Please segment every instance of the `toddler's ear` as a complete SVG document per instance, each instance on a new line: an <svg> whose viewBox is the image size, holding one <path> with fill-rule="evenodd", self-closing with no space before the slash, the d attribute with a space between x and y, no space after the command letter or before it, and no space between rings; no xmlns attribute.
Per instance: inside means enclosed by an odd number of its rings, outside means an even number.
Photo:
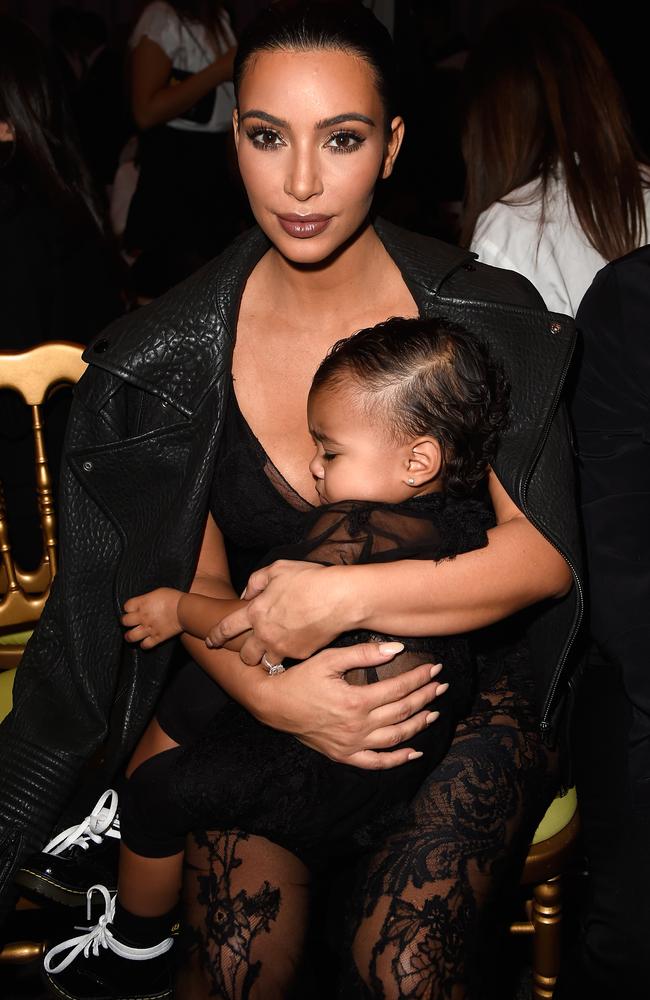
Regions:
<svg viewBox="0 0 650 1000"><path fill-rule="evenodd" d="M442 470L442 453L440 444L434 438L422 438L410 443L405 456L405 469L404 480L407 485L416 488L421 487L437 478Z"/></svg>

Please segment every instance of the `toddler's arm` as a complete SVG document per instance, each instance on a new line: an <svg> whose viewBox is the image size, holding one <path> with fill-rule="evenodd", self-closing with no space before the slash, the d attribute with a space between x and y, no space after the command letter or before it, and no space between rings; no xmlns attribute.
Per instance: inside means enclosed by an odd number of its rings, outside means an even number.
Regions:
<svg viewBox="0 0 650 1000"><path fill-rule="evenodd" d="M150 592L131 598L125 604L121 623L129 629L124 636L128 642L139 642L143 649L149 649L170 638L184 632L205 640L210 630L228 615L240 609L245 602L235 598L215 598L193 593L188 594L172 588L158 588ZM238 651L244 640L241 636L228 643L227 648Z"/></svg>

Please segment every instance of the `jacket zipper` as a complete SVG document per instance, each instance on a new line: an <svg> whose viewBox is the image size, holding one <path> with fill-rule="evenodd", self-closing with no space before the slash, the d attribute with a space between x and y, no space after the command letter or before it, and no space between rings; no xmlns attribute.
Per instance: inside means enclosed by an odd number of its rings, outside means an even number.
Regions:
<svg viewBox="0 0 650 1000"><path fill-rule="evenodd" d="M566 561L571 571L576 589L577 597L577 608L572 628L552 676L543 707L540 728L543 735L547 735L551 728L548 718L553 700L573 644L582 622L584 607L584 592L580 578L574 563L540 524L531 515L527 500L528 489L535 465L534 460L530 466L530 470L524 482L521 496L523 512L540 533L560 554ZM565 365L555 393L546 432L542 438L535 459L537 457L546 440L551 423L556 413L571 362L571 357Z"/></svg>

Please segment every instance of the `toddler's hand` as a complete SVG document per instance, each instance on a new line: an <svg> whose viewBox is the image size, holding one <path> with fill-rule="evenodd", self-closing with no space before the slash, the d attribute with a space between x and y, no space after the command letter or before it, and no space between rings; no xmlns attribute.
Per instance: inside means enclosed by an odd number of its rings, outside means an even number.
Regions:
<svg viewBox="0 0 650 1000"><path fill-rule="evenodd" d="M129 629L125 634L127 642L140 643L142 649L149 649L164 641L177 635L183 631L178 619L178 604L183 592L170 588L159 588L148 593L131 598L125 603L121 623Z"/></svg>

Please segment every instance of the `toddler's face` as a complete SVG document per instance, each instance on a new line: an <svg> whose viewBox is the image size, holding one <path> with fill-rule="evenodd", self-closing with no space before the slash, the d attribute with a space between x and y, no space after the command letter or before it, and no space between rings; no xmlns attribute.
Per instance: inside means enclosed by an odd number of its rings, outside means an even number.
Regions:
<svg viewBox="0 0 650 1000"><path fill-rule="evenodd" d="M367 414L353 393L340 388L324 388L310 394L308 404L308 416L310 432L316 446L316 452L310 464L310 470L316 481L316 488L322 503L331 503L346 500L362 500L399 503L413 495L413 487L408 485L410 445L397 445L390 441L382 427Z"/></svg>

